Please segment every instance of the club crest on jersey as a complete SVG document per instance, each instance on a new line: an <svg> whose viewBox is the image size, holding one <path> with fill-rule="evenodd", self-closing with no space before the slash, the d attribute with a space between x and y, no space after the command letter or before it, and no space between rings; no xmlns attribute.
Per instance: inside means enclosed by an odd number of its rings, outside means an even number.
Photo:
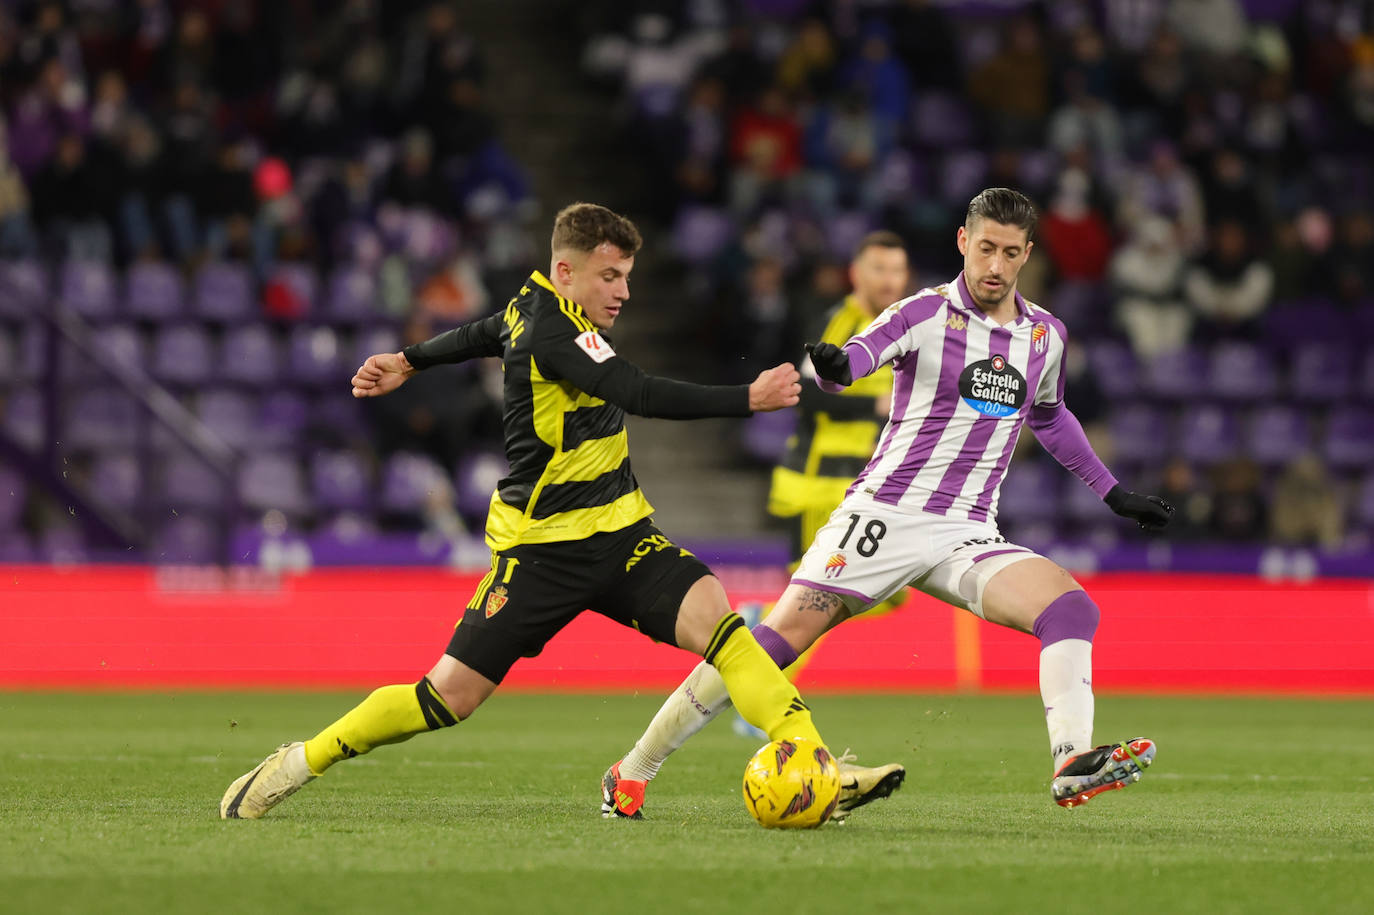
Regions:
<svg viewBox="0 0 1374 915"><path fill-rule="evenodd" d="M1048 328L1044 322L1037 322L1032 329L1031 337L1033 349L1038 355L1045 351L1048 340Z"/></svg>
<svg viewBox="0 0 1374 915"><path fill-rule="evenodd" d="M836 578L840 575L847 565L847 560L845 554L840 551L831 555L827 560L825 566L825 578Z"/></svg>
<svg viewBox="0 0 1374 915"><path fill-rule="evenodd" d="M945 324L948 329L961 331L967 329L967 321L965 317L957 313L951 312L947 318Z"/></svg>
<svg viewBox="0 0 1374 915"><path fill-rule="evenodd" d="M508 593L506 588L502 585L498 585L490 592L485 605L485 616L489 619L502 609L508 601Z"/></svg>
<svg viewBox="0 0 1374 915"><path fill-rule="evenodd" d="M577 346L596 363L601 363L616 355L608 342L595 331L586 331L576 338Z"/></svg>
<svg viewBox="0 0 1374 915"><path fill-rule="evenodd" d="M959 377L959 391L965 403L981 414L997 418L1009 416L1019 411L1026 401L1029 387L1025 377L999 353L989 358L967 365Z"/></svg>

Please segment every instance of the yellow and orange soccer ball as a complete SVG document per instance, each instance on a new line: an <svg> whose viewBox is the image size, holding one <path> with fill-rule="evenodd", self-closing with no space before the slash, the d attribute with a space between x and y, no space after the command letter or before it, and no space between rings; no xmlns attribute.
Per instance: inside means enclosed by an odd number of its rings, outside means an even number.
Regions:
<svg viewBox="0 0 1374 915"><path fill-rule="evenodd" d="M838 803L841 781L837 762L825 747L810 740L795 738L773 741L760 748L746 766L743 779L743 795L746 807L758 823L767 828L815 828L829 820Z"/></svg>

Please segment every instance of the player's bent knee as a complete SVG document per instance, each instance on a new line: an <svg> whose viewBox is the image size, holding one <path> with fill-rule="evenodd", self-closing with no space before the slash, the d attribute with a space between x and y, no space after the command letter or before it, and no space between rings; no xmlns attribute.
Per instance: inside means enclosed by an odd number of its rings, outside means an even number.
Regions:
<svg viewBox="0 0 1374 915"><path fill-rule="evenodd" d="M704 656L716 628L723 618L734 615L723 587L714 576L707 575L696 581L683 598L679 607L675 627L675 637L678 647Z"/></svg>
<svg viewBox="0 0 1374 915"><path fill-rule="evenodd" d="M498 688L496 683L450 655L444 655L427 676L429 681L452 713L460 722L468 717Z"/></svg>
<svg viewBox="0 0 1374 915"><path fill-rule="evenodd" d="M1100 620L1100 610L1093 599L1083 590L1078 589L1066 592L1050 602L1036 618L1031 630L1044 646L1068 639L1079 639L1092 642Z"/></svg>

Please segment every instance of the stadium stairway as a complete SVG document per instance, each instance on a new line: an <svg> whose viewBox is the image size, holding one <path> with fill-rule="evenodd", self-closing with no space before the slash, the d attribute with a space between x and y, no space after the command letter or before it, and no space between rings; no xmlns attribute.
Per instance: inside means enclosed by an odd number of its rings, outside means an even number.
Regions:
<svg viewBox="0 0 1374 915"><path fill-rule="evenodd" d="M557 209L578 199L598 202L636 216L647 241L636 261L630 305L623 323L614 333L616 347L648 371L699 381L712 381L695 373L691 350L681 346L694 317L675 293L682 272L666 258L668 228L640 217L648 174L625 135L617 98L588 83L579 73L580 44L558 29L528 29L528 23L537 19L576 23L577 4L544 0L507 0L464 6L463 24L479 40L488 65L487 94L503 140L519 157L528 171L539 205L535 236L541 243ZM739 460L740 420L677 422L631 418L629 425L635 471L666 533L679 538L739 537L757 533L764 523L767 477L757 469L742 469Z"/></svg>

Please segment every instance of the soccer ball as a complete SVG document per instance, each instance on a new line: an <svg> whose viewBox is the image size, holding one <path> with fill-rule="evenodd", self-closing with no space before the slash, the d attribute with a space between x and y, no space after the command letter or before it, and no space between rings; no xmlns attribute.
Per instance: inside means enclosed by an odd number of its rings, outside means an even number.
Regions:
<svg viewBox="0 0 1374 915"><path fill-rule="evenodd" d="M822 745L806 739L795 738L772 741L759 749L747 765L743 776L743 795L746 806L757 822L767 828L815 828L826 822L834 811L838 802L841 783L838 766L829 751Z"/></svg>

